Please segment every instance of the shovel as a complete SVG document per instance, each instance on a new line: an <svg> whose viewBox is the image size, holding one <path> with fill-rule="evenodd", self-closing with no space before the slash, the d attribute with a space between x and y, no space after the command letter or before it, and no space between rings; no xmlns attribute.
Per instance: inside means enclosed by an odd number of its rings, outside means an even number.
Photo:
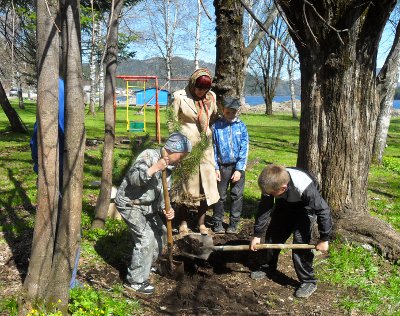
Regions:
<svg viewBox="0 0 400 316"><path fill-rule="evenodd" d="M212 237L207 235L195 234L191 234L184 237L181 241L179 245L182 251L182 254L188 257L193 258L198 258L207 260L213 251L239 251L250 250L248 245L228 245L214 246ZM259 249L315 249L315 245L307 244L259 244L254 248Z"/></svg>
<svg viewBox="0 0 400 316"><path fill-rule="evenodd" d="M172 225L172 221L169 219L167 219L167 258L159 258L159 271L161 275L169 276L175 279L178 279L184 276L184 266L183 262L173 260L173 246ZM167 214L170 212L170 200L169 196L167 180L166 169L162 170L162 181L164 197L165 205L165 210ZM162 152L164 157L167 155L164 149Z"/></svg>

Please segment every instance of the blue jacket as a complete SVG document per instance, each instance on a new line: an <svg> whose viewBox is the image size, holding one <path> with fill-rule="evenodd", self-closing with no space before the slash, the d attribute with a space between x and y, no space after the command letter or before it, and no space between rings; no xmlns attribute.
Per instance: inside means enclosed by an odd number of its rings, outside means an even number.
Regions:
<svg viewBox="0 0 400 316"><path fill-rule="evenodd" d="M249 146L249 138L246 125L237 117L233 122L229 123L225 118L221 118L212 125L214 153L216 164L215 169L219 170L221 164L225 164L236 163L235 170L244 171L246 168Z"/></svg>

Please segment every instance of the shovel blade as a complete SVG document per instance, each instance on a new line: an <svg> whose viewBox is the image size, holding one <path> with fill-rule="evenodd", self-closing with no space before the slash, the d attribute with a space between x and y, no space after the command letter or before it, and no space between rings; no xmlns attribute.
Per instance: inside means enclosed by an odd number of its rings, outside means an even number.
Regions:
<svg viewBox="0 0 400 316"><path fill-rule="evenodd" d="M184 274L184 264L182 261L172 260L172 261L168 258L159 258L158 263L158 271L161 275L175 280L179 280L183 278Z"/></svg>
<svg viewBox="0 0 400 316"><path fill-rule="evenodd" d="M196 234L190 234L182 238L178 246L181 248L183 255L190 258L198 258L202 259L207 260L213 251L214 249L213 241L212 237L208 235Z"/></svg>

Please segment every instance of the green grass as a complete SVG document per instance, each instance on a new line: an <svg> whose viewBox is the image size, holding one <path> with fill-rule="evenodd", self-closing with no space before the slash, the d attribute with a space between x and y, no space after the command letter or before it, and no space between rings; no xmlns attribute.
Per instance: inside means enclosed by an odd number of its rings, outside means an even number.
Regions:
<svg viewBox="0 0 400 316"><path fill-rule="evenodd" d="M356 289L356 296L349 296L342 299L340 305L349 311L357 311L370 315L400 315L400 283L399 266L395 265L391 267L380 257L374 252L369 251L361 247L347 244L342 245L338 243L333 243L327 264L319 266L317 270L319 279L343 287L347 287Z"/></svg>
<svg viewBox="0 0 400 316"><path fill-rule="evenodd" d="M317 262L317 273L320 281L353 290L354 295L342 298L339 304L345 309L365 314L378 315L400 315L400 286L399 267L389 264L373 252L357 246L338 242L332 244L329 258L325 261ZM29 144L30 135L18 134L8 132L8 122L3 112L0 112L0 231L7 232L9 238L16 238L28 230L32 230L34 223L34 213L36 202L36 176L32 169ZM252 218L256 211L260 194L257 183L258 174L266 164L274 162L290 166L296 165L299 133L299 121L292 119L289 114L278 114L268 117L262 114L244 114L240 117L247 125L250 136L250 150L244 196L244 216ZM92 147L88 146L85 153L82 225L83 232L82 257L93 265L101 263L118 264L130 258L124 258L130 237L123 222L109 220L104 230L90 231L98 189L92 182L100 179L102 146ZM396 229L400 230L400 117L392 118L388 141L382 166L372 166L369 175L368 200L371 212L392 224ZM128 309L133 314L140 314L140 307L137 301L126 301L118 287L109 292L102 292L86 288L71 292L71 314L76 315L89 315L88 311L98 309L117 316L121 309ZM119 139L146 135L142 132L131 136L126 131L125 108L117 108L115 157L113 176L115 185L119 185L121 178L137 150L131 146L120 144ZM104 135L103 113L99 113L94 117L87 114L85 119L88 139L102 140ZM36 108L34 103L28 103L25 110L16 109L31 132L35 118ZM154 142L155 133L155 110L147 110L148 132ZM7 310L12 316L16 306L15 298L4 298L0 306L0 311ZM165 126L166 112L161 110L162 137L167 136L167 130ZM2 237L1 242L8 242ZM143 117L135 116L139 120Z"/></svg>

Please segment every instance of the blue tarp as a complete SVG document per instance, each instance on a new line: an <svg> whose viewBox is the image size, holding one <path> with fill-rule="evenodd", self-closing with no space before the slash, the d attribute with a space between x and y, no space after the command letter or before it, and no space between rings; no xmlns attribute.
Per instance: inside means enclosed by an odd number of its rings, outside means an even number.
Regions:
<svg viewBox="0 0 400 316"><path fill-rule="evenodd" d="M155 96L156 90L155 88L151 88L149 89L136 91L136 105L143 105L144 103L144 94L145 96L146 104L149 105L155 105L156 103L156 98ZM166 90L159 90L158 95L158 101L159 105L167 105L168 103L168 91Z"/></svg>

